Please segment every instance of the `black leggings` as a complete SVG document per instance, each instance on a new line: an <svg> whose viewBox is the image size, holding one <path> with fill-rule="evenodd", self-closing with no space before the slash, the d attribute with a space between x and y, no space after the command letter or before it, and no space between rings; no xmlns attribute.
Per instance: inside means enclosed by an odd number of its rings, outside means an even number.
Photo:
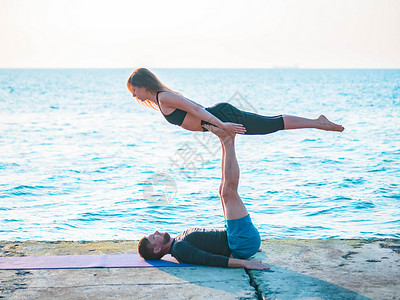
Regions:
<svg viewBox="0 0 400 300"><path fill-rule="evenodd" d="M228 103L219 103L209 108L205 108L207 111L219 119L220 121L233 123L242 124L247 130L245 134L252 135L263 134L267 134L275 132L284 129L284 123L282 115L274 116L264 116L253 113L242 111L238 109L232 105ZM201 124L212 124L203 120ZM207 131L207 129L203 128L203 131Z"/></svg>

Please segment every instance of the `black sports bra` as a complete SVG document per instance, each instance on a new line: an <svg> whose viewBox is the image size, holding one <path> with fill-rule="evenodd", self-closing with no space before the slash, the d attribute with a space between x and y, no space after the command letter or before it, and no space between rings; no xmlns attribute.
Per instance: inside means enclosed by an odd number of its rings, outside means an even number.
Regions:
<svg viewBox="0 0 400 300"><path fill-rule="evenodd" d="M161 91L157 92L156 99L158 106L161 112L167 121L172 124L180 126L182 124L187 113L187 112L180 109L176 109L171 113L167 115L164 114L161 109L158 98L158 95L160 92Z"/></svg>

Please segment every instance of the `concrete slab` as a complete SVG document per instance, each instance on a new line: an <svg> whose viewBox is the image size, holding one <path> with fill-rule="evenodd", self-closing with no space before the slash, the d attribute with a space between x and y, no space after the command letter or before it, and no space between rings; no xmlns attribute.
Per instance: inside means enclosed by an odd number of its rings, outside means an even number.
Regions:
<svg viewBox="0 0 400 300"><path fill-rule="evenodd" d="M262 245L263 252L256 255L255 259L266 261L271 266L271 270L266 272L254 271L249 271L250 279L256 287L262 299L394 299L400 299L400 240L340 240L336 239L324 240L263 240Z"/></svg>
<svg viewBox="0 0 400 300"><path fill-rule="evenodd" d="M256 291L249 283L249 277L244 269L230 269L206 267L166 267L164 268L121 268L50 270L0 271L1 284L0 289L0 298L15 299L105 299L109 298L122 299L210 299L258 299ZM133 241L71 242L34 242L28 241L22 243L0 242L0 256L47 255L109 254L136 253L137 242Z"/></svg>
<svg viewBox="0 0 400 300"><path fill-rule="evenodd" d="M146 299L150 298L163 299L345 299L400 299L400 240L341 240L337 239L325 240L282 240L274 239L262 241L263 252L256 254L255 259L263 260L271 266L271 271L246 271L242 269L230 269L206 267L93 269L0 271L0 298L15 299L105 299L109 298L128 299ZM0 241L0 256L53 255L106 254L128 254L137 253L137 241L50 242L39 242L35 241L17 242Z"/></svg>
<svg viewBox="0 0 400 300"><path fill-rule="evenodd" d="M1 281L3 286L1 295L9 299L105 299L109 298L122 299L202 299L206 298L213 299L232 299L236 298L247 299L257 299L256 291L249 283L249 278L245 271L241 269L230 270L221 268L199 267L191 268L137 268L115 269L87 269L55 270L7 271L0 271Z"/></svg>

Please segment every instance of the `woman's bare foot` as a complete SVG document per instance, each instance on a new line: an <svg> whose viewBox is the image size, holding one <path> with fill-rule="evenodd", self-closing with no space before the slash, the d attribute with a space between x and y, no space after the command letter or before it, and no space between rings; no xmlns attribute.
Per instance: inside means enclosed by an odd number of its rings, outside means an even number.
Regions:
<svg viewBox="0 0 400 300"><path fill-rule="evenodd" d="M327 119L324 115L320 115L317 119L318 123L318 129L330 131L337 131L341 132L345 129L344 128L343 126L332 122Z"/></svg>
<svg viewBox="0 0 400 300"><path fill-rule="evenodd" d="M235 133L232 134L226 131L225 130L215 126L207 124L203 124L205 125L201 125L209 131L216 135L223 141L234 140L235 134Z"/></svg>

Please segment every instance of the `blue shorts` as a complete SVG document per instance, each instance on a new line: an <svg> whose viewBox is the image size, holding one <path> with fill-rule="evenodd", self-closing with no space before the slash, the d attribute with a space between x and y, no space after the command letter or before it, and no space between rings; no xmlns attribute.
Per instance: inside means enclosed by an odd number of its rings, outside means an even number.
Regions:
<svg viewBox="0 0 400 300"><path fill-rule="evenodd" d="M228 239L228 244L234 258L246 259L255 254L256 254L259 249L261 242L260 236L257 230L254 226L249 215L242 218L231 220L225 220L225 225L227 233Z"/></svg>

